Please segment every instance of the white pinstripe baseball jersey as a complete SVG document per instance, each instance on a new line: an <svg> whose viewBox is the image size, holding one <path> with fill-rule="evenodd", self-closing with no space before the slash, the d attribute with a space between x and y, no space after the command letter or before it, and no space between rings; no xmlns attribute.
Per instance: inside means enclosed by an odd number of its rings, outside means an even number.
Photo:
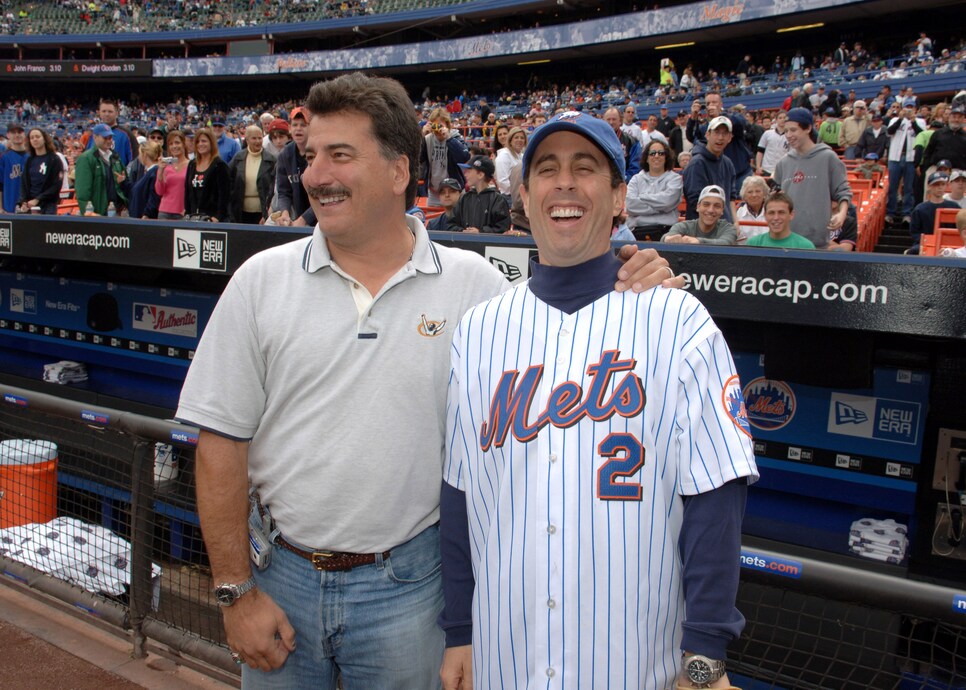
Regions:
<svg viewBox="0 0 966 690"><path fill-rule="evenodd" d="M655 690L671 687L679 668L683 596L678 540L684 505L679 496L706 492L738 477L758 477L732 358L721 334L702 305L684 291L656 289L638 295L610 293L569 316L539 300L524 284L469 311L454 337L448 410L446 482L466 492L475 585L473 604L473 663L476 688L644 688Z"/></svg>

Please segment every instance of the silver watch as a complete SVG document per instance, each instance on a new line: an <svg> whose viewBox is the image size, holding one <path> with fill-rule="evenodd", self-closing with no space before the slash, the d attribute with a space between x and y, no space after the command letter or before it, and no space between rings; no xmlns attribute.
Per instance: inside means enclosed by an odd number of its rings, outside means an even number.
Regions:
<svg viewBox="0 0 966 690"><path fill-rule="evenodd" d="M685 673L692 684L699 688L707 688L713 683L720 679L726 673L726 665L725 661L712 659L701 655L694 654L683 656L683 662Z"/></svg>
<svg viewBox="0 0 966 690"><path fill-rule="evenodd" d="M214 595L219 606L225 607L232 606L241 596L255 587L255 577L251 577L239 584L225 583L220 584L214 588Z"/></svg>

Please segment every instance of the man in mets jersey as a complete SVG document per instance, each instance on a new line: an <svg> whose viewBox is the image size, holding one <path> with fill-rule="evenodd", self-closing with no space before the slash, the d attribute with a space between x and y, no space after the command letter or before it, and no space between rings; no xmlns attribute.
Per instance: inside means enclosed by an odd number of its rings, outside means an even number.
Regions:
<svg viewBox="0 0 966 690"><path fill-rule="evenodd" d="M747 487L758 476L734 362L722 335L702 305L685 291L657 288L635 295L612 293L614 265L607 238L626 195L622 153L607 125L586 114L566 111L536 130L523 156L523 196L540 257L528 282L467 312L454 334L447 418L448 453L441 499L441 534L445 607L439 622L448 635L442 674L444 688L730 688L724 662L728 643L742 632L744 619L734 606L739 576L740 528Z"/></svg>

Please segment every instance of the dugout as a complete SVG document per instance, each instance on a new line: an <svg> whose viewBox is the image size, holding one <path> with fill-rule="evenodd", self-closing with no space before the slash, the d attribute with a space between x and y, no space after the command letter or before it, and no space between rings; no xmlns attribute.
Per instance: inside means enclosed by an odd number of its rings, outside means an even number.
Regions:
<svg viewBox="0 0 966 690"><path fill-rule="evenodd" d="M959 405L966 382L966 266L952 259L661 245L660 250L720 324L735 355L762 478L749 494L743 566L752 580L763 578L800 595L803 611L822 604L823 594L808 590L809 572L826 567L822 582L866 577L941 587L948 594L947 619L966 621L966 542L955 528L963 513L959 498L966 493L966 420ZM303 235L290 229L91 218L7 217L0 221L0 382L5 405L30 405L25 390L162 419L171 417L194 347L231 272L253 253ZM534 247L528 239L441 234L436 240L480 252L513 281L526 279ZM907 545L897 557L854 548L850 534L859 520L892 521L907 528ZM906 616L870 614L857 660L877 649L876 633L887 648L900 638L917 659ZM44 363L70 359L87 364L89 380L63 387L41 381ZM820 632L827 623L807 617L801 634ZM951 658L964 658L960 621ZM768 645L748 652L767 663ZM755 599L767 608L769 592ZM849 618L845 609L827 615ZM790 682L777 687L807 687Z"/></svg>

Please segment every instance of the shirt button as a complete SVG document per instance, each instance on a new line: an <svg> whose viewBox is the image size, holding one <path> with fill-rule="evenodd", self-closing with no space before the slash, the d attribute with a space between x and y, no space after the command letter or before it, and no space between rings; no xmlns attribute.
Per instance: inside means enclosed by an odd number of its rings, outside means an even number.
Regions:
<svg viewBox="0 0 966 690"><path fill-rule="evenodd" d="M553 524L547 526L547 533L552 535L556 533L556 528Z"/></svg>
<svg viewBox="0 0 966 690"><path fill-rule="evenodd" d="M550 454L549 459L551 463L555 463L556 462L558 458L557 454Z"/></svg>
<svg viewBox="0 0 966 690"><path fill-rule="evenodd" d="M550 610L555 608L555 600L551 598L547 600L547 606Z"/></svg>
<svg viewBox="0 0 966 690"><path fill-rule="evenodd" d="M555 674L555 670L551 667L546 669L546 674L548 678L552 678Z"/></svg>

